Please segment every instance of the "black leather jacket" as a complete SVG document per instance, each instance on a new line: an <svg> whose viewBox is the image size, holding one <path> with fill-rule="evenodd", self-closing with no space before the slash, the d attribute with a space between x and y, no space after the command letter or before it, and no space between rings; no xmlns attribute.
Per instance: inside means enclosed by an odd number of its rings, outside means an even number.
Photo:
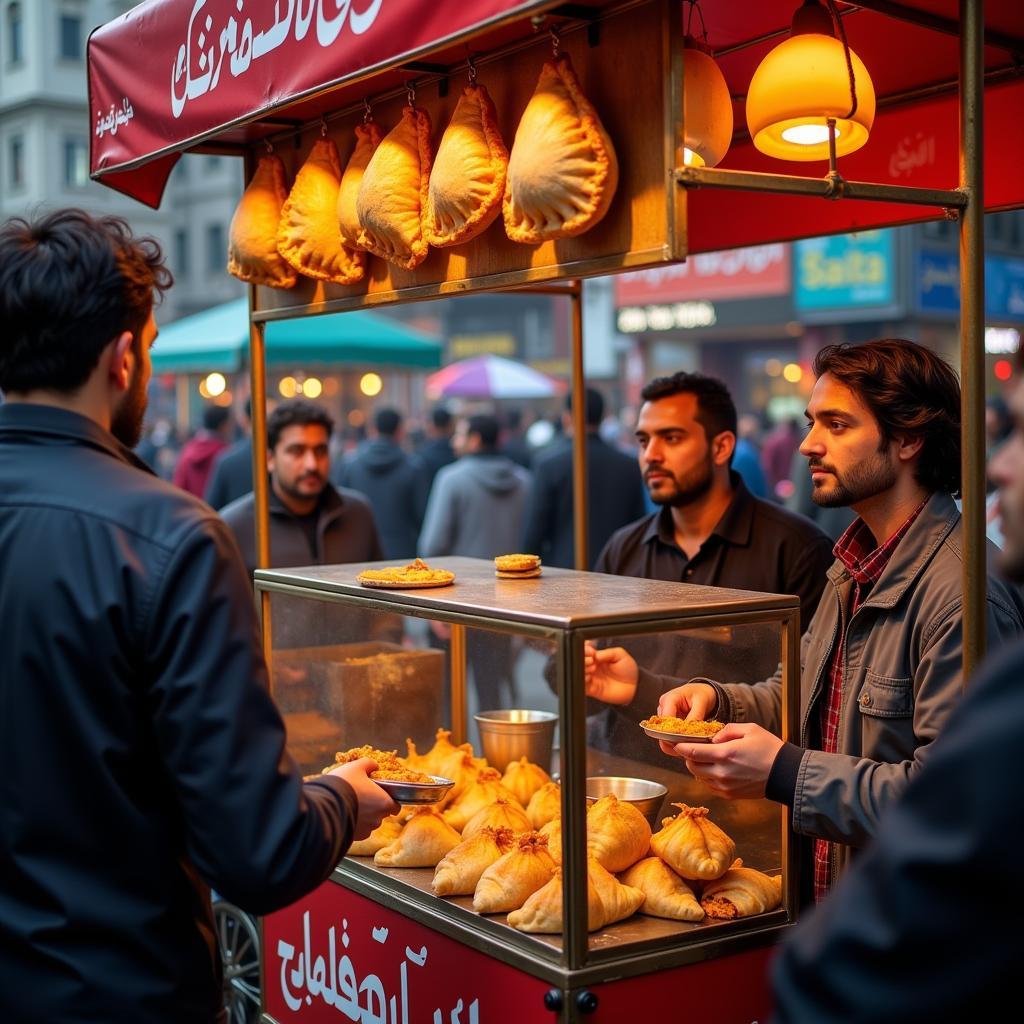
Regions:
<svg viewBox="0 0 1024 1024"><path fill-rule="evenodd" d="M73 413L35 404L0 405L0 1020L11 1021L211 1021L220 1015L219 967L207 885L257 914L292 902L327 877L350 841L355 805L353 790L336 777L304 785L285 749L282 721L269 696L249 582L230 531L206 505L158 478L96 423Z"/></svg>

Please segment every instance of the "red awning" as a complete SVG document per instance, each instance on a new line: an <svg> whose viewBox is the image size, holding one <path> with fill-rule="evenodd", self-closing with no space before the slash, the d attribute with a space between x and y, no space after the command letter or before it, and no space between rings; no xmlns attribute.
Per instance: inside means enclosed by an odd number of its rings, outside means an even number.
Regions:
<svg viewBox="0 0 1024 1024"><path fill-rule="evenodd" d="M611 1L594 0L568 5L548 0L148 0L92 35L89 45L89 89L93 123L91 165L94 178L156 207L178 154L198 146L243 147L334 110L358 104L367 93L380 93L410 78L464 62L470 49L488 50L534 34L530 16L541 11L578 17ZM850 43L871 72L879 103L870 143L839 162L846 179L949 189L957 186L958 116L955 86L958 74L957 0L866 0L838 4ZM768 204L757 194L704 190L690 195L688 234L690 252L698 252L936 217L936 209L870 202L826 203L817 198L775 197ZM990 209L1024 205L1024 136L1018 123L1024 106L1024 7L1019 0L986 0L985 205ZM799 0L703 0L701 6L711 45L733 94L737 132L723 168L821 175L825 167L787 164L756 152L745 131L744 94L757 63L784 36ZM904 19L906 14L931 18L938 32Z"/></svg>

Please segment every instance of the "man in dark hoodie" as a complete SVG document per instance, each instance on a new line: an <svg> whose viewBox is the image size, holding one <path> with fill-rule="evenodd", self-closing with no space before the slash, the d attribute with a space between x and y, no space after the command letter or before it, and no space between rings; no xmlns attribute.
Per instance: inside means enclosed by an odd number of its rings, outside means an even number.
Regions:
<svg viewBox="0 0 1024 1024"><path fill-rule="evenodd" d="M432 410L427 428L427 439L416 449L415 456L421 464L425 488L425 493L429 495L430 488L438 471L456 460L456 454L452 446L452 437L455 425L454 419L450 411L443 406L437 406Z"/></svg>
<svg viewBox="0 0 1024 1024"><path fill-rule="evenodd" d="M402 417L395 409L381 408L375 414L371 440L362 445L352 458L342 463L331 479L335 484L361 492L368 498L380 533L385 559L410 559L414 557L426 501L426 490L420 462L401 448Z"/></svg>
<svg viewBox="0 0 1024 1024"><path fill-rule="evenodd" d="M202 427L183 447L173 474L173 483L200 498L204 497L207 484L216 457L228 447L231 425L229 408L211 405L204 410Z"/></svg>
<svg viewBox="0 0 1024 1024"><path fill-rule="evenodd" d="M496 450L501 426L494 416L481 414L470 417L456 432L456 448L465 454L458 461L439 470L431 491L419 544L419 554L424 558L448 555L489 558L516 550L531 483L530 473ZM513 694L509 637L472 631L467 652L471 661L480 710L498 708L503 682Z"/></svg>

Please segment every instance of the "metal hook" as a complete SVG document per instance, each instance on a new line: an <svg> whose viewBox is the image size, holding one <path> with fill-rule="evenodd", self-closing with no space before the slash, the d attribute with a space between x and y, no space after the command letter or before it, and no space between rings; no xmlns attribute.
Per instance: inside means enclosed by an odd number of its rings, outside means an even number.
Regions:
<svg viewBox="0 0 1024 1024"><path fill-rule="evenodd" d="M373 118L371 105L368 99L364 97L363 104L363 125L368 124Z"/></svg>
<svg viewBox="0 0 1024 1024"><path fill-rule="evenodd" d="M408 106L413 107L415 104L416 90L414 81L406 83L406 93Z"/></svg>
<svg viewBox="0 0 1024 1024"><path fill-rule="evenodd" d="M326 138L328 130L327 124L326 117L322 115L320 119L320 130L321 138Z"/></svg>
<svg viewBox="0 0 1024 1024"><path fill-rule="evenodd" d="M549 30L549 34L552 41L552 53L555 58L559 58L560 48L560 36L558 30L555 26L551 26Z"/></svg>
<svg viewBox="0 0 1024 1024"><path fill-rule="evenodd" d="M469 54L467 58L468 76L470 85L475 85L477 80L477 68L472 54Z"/></svg>
<svg viewBox="0 0 1024 1024"><path fill-rule="evenodd" d="M274 154L274 149L273 144L269 138L265 138L264 142L267 154Z"/></svg>

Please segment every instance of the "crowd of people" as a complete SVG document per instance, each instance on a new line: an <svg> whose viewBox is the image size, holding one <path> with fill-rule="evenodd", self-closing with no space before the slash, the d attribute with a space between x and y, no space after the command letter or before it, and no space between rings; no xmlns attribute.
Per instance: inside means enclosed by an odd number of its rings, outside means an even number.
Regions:
<svg viewBox="0 0 1024 1024"><path fill-rule="evenodd" d="M651 381L643 391L632 457L601 438L602 397L585 394L592 564L601 572L799 595L801 609L800 734L781 739L781 682L773 654L728 644L698 651L704 677L683 675L703 639L676 635L585 648L585 688L595 703L589 741L641 759L623 728L658 701L660 713L728 722L710 744L663 744L661 750L722 798L765 797L785 807L800 845L801 904L812 909L776 958L773 978L779 1020L816 1022L973 1019L1006 1010L1015 992L1019 760L1012 755L1024 718L1016 661L1024 646L1024 386L1017 386L990 474L1002 515L1003 553L990 546L984 618L991 657L976 679L964 679L959 382L936 354L908 340L829 346L817 355L805 429L770 446L763 495L735 469L744 432L728 389L716 379L685 372ZM397 809L361 759L305 783L285 750L284 725L269 694L251 587L255 553L250 440L229 445L227 416L212 408L167 482L138 458L159 296L172 284L158 247L114 218L62 210L0 228L0 570L0 708L0 949L0 1015L6 1021L64 1020L211 1021L223 1019L209 886L257 914L288 904L320 884L349 846ZM538 454L503 441L502 424L489 412L454 420L444 408L433 413L429 440L415 454L403 448L401 414L379 408L367 443L332 465L330 415L302 399L278 404L267 420L271 561L276 566L462 554L488 557L523 547L554 565L572 565L571 433ZM801 458L815 507L848 510L851 521L838 538L770 497L794 457Z"/></svg>

